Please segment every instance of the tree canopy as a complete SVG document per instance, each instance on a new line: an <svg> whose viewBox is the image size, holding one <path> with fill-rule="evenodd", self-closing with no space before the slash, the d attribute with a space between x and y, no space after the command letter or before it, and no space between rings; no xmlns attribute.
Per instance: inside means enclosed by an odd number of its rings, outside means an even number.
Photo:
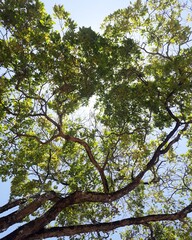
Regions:
<svg viewBox="0 0 192 240"><path fill-rule="evenodd" d="M120 9L105 18L102 25L102 33L98 33L89 28L77 26L63 6L55 4L53 17L46 13L43 3L38 0L1 0L0 5L0 132L0 175L2 181L11 181L11 190L9 202L0 208L1 213L12 210L0 217L0 228L3 232L16 223L20 224L18 228L7 234L2 240L20 240L45 239L51 237L62 239L67 236L71 239L109 239L111 233L120 227L125 227L119 230L122 239L155 239L160 240L191 239L192 235L192 101L192 13L191 1L167 0L151 0L145 1L137 0L124 9ZM60 30L55 29L55 23L60 24Z"/></svg>

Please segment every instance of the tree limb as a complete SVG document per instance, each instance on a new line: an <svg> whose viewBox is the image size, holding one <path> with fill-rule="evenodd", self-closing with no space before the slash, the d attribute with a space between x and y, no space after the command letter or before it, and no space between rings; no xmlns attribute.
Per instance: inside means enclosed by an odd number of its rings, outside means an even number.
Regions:
<svg viewBox="0 0 192 240"><path fill-rule="evenodd" d="M65 140L77 143L84 147L85 150L90 160L94 166L95 166L99 173L101 178L105 194L106 193L110 192L109 191L108 183L106 177L104 173L104 170L98 163L95 159L93 155L90 147L84 140L80 139L79 138L64 134L62 131L60 134L61 138L62 136Z"/></svg>
<svg viewBox="0 0 192 240"><path fill-rule="evenodd" d="M0 219L0 229L4 231L6 229L10 226L14 224L22 221L25 217L30 215L31 214L40 207L47 201L52 199L56 197L57 194L53 191L50 191L40 196L36 197L34 201L25 206L19 210L15 211L12 213L8 215L1 218ZM26 202L28 200L26 199L20 199L22 200L17 200L12 203L6 204L6 206L9 205L9 207L7 210L11 208L10 207L14 207L18 206L18 208L21 204ZM5 205L4 208L5 209Z"/></svg>
<svg viewBox="0 0 192 240"><path fill-rule="evenodd" d="M192 203L185 208L180 211L170 214L164 214L150 215L141 217L133 218L129 218L117 221L106 223L91 224L81 225L62 227L55 227L47 229L43 229L39 231L39 232L28 237L26 240L31 240L45 238L50 237L71 236L77 234L95 232L100 231L104 232L108 232L117 228L127 226L145 224L151 222L167 221L171 221L180 220L186 217L188 213L192 212ZM6 238L1 239L6 240Z"/></svg>

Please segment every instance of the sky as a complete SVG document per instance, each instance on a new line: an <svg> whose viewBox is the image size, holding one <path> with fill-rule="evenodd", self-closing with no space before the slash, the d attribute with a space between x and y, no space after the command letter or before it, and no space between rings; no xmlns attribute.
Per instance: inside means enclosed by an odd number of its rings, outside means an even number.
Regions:
<svg viewBox="0 0 192 240"><path fill-rule="evenodd" d="M77 23L79 27L85 26L86 27L90 27L94 30L98 32L100 31L100 26L104 18L109 14L120 8L123 8L128 6L129 2L129 0L99 0L95 1L85 0L43 0L42 2L45 4L45 8L48 13L51 14L53 13L52 9L55 4L56 4L64 5L66 11L67 11L71 14L71 18ZM0 206L6 204L9 199L10 187L10 181L3 183L0 180ZM0 233L0 238L4 236L9 232L15 228L13 228L3 233ZM113 239L118 239L118 235L114 235Z"/></svg>
<svg viewBox="0 0 192 240"><path fill-rule="evenodd" d="M77 22L79 27L80 26L91 27L94 31L99 31L100 27L100 25L105 17L109 14L120 8L122 8L127 7L130 1L128 0L99 0L95 1L85 0L51 0L53 1L47 0L45 0L41 2L44 2L46 10L50 13L52 12L52 8L55 4L59 4L64 5L66 11L67 10L70 14L71 12L71 18Z"/></svg>

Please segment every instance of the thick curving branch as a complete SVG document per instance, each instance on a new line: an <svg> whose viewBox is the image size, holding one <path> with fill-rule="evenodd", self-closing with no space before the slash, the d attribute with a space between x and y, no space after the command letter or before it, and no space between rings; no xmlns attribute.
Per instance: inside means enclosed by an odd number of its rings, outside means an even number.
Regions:
<svg viewBox="0 0 192 240"><path fill-rule="evenodd" d="M89 224L83 225L72 226L62 227L55 227L47 229L43 229L41 230L37 233L32 236L29 236L28 240L32 240L50 237L71 236L77 234L95 232L101 231L104 232L108 232L117 228L122 227L134 225L146 224L150 222L169 221L181 220L186 217L188 213L192 212L192 203L185 208L175 213L169 214L160 214L144 216L143 217L131 218L123 219L121 220L108 223Z"/></svg>
<svg viewBox="0 0 192 240"><path fill-rule="evenodd" d="M24 231L20 232L20 236L15 235L11 234L1 239L2 240L7 240L11 239L14 240L18 239L23 240L30 240L46 238L51 237L67 236L71 236L77 234L95 232L97 231L108 232L117 228L127 226L135 225L146 224L150 222L168 221L183 220L191 211L192 213L192 203L180 211L176 212L177 213L165 214L161 214L151 215L140 217L123 219L121 220L108 223L89 224L61 227L55 227L49 228L47 229L43 228L36 232L26 237L26 233Z"/></svg>
<svg viewBox="0 0 192 240"><path fill-rule="evenodd" d="M104 173L104 170L98 163L95 159L92 152L90 147L84 140L80 139L79 138L64 134L63 132L60 132L60 136L64 138L65 140L77 143L84 147L85 150L90 160L95 167L98 171L100 175L102 182L105 194L106 193L110 192L109 191L108 183L106 177Z"/></svg>
<svg viewBox="0 0 192 240"><path fill-rule="evenodd" d="M28 200L25 198L21 199L18 199L12 202L9 202L1 207L0 208L0 213L2 213L9 210L22 204L26 202Z"/></svg>
<svg viewBox="0 0 192 240"><path fill-rule="evenodd" d="M50 192L45 193L35 198L36 199L22 208L13 212L6 216L0 218L0 230L2 231L6 230L9 226L13 225L13 224L21 222L26 216L28 216L34 212L43 205L46 201L54 199L58 196L57 195L54 191L50 191ZM14 207L18 207L20 206L27 201L26 197L25 199L16 200L16 201L6 204L5 206L1 207L1 212L8 210Z"/></svg>

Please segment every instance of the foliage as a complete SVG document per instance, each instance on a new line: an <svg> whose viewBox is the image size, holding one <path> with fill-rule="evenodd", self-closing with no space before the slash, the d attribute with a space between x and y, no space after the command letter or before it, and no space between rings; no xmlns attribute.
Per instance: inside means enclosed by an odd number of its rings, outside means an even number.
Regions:
<svg viewBox="0 0 192 240"><path fill-rule="evenodd" d="M191 239L192 188L191 184L192 166L191 132L192 116L192 79L191 14L192 6L187 2L175 0L168 1L162 0L135 1L126 8L118 10L105 18L102 26L103 34L96 33L90 28L79 28L62 5L54 5L54 17L47 14L42 3L38 0L5 0L0 3L1 51L0 60L1 69L0 74L0 175L2 181L11 181L10 201L0 208L1 212L17 207L14 212L0 218L0 227L3 231L17 222L24 224L2 239L31 239L68 236L72 239L109 239L108 232L120 227L127 227L125 232L121 233L122 239ZM60 31L56 30L54 21L60 24Z"/></svg>

